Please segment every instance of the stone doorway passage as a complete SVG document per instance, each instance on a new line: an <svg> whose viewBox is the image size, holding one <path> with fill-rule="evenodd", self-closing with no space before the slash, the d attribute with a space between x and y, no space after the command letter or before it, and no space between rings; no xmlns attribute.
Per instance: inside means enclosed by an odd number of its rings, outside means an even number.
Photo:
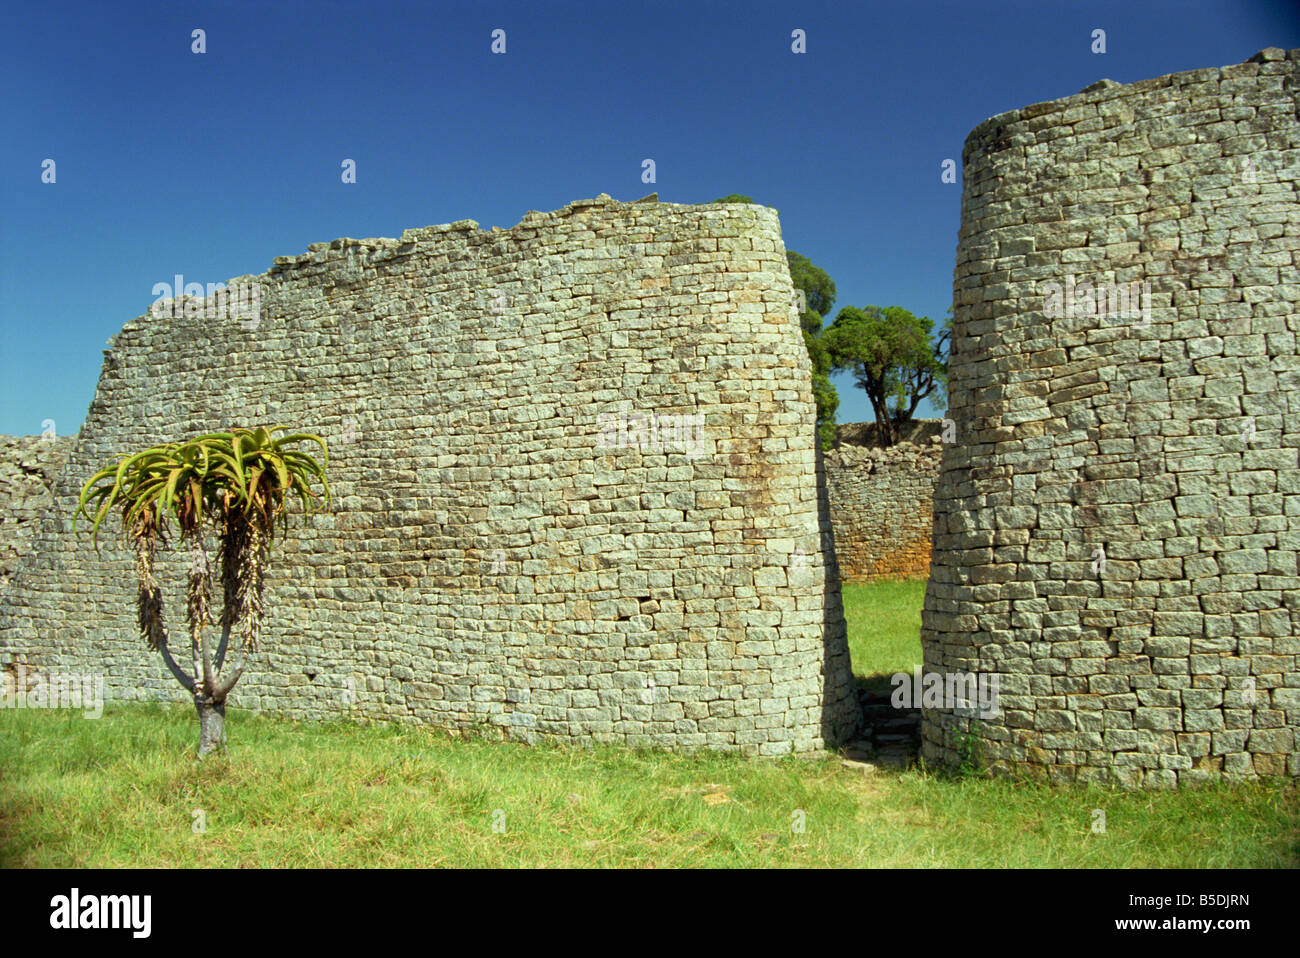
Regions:
<svg viewBox="0 0 1300 958"><path fill-rule="evenodd" d="M917 708L895 708L891 701L892 685L888 680L872 679L859 681L858 693L863 716L860 737L845 754L849 761L864 761L887 768L900 768L912 766L919 756L921 741L921 710Z"/></svg>
<svg viewBox="0 0 1300 958"><path fill-rule="evenodd" d="M914 576L906 578L850 579L841 583L856 703L860 717L859 732L846 747L846 761L897 768L913 765L919 755L921 711L912 701L913 677L923 658L920 642L921 611L927 580Z"/></svg>
<svg viewBox="0 0 1300 958"><path fill-rule="evenodd" d="M837 443L825 456L836 564L840 575L861 729L851 748L856 760L903 767L914 762L920 745L920 709L895 707L891 677L900 672L910 674L923 660L920 644L920 614L930 564L934 496L943 450L944 420L919 418L902 427L898 442L888 445L878 441L875 422L843 423L837 427Z"/></svg>

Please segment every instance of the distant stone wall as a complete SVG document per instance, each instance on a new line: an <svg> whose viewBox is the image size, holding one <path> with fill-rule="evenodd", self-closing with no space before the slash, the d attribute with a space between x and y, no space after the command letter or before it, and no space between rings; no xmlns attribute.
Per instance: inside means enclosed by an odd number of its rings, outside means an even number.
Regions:
<svg viewBox="0 0 1300 958"><path fill-rule="evenodd" d="M5 587L15 572L21 559L30 552L40 517L53 502L51 491L55 476L65 463L74 437L0 436L0 592Z"/></svg>
<svg viewBox="0 0 1300 958"><path fill-rule="evenodd" d="M936 429L917 430L919 442L904 441L887 448L850 444L849 438L865 438L860 423L839 426L841 441L825 458L837 561L843 580L928 576L933 526L933 502L942 449Z"/></svg>
<svg viewBox="0 0 1300 958"><path fill-rule="evenodd" d="M0 659L24 658L33 667L103 670L109 698L169 697L180 690L135 631L133 559L120 545L114 518L94 553L84 524L73 534L69 520L80 484L118 451L230 426L282 422L325 434L336 509L295 526L276 548L267 580L265 650L233 694L232 704L300 716L397 718L452 728L490 728L512 737L725 749L772 755L811 751L851 735L860 720L851 674L819 452L815 446L812 383L775 210L751 205L622 204L603 197L550 213L530 213L511 230L480 231L472 221L408 231L399 239L343 239L313 245L259 277L261 313L252 320L186 316L141 315L112 339L95 398L33 548L0 603ZM169 552L160 566L172 636L184 636L184 560Z"/></svg>
<svg viewBox="0 0 1300 958"><path fill-rule="evenodd" d="M1100 83L1075 96L998 115L975 127L966 143L949 391L956 443L946 446L936 495L933 563L922 620L926 671L987 675L999 679L999 708L980 718L949 703L923 711L924 755L934 762L980 757L995 768L1030 770L1056 781L1107 781L1156 787L1226 776L1300 775L1300 466L1300 281L1300 104L1300 52L1269 49L1242 65L1175 74L1128 85ZM1121 287L1138 284L1143 310L1124 310Z"/></svg>

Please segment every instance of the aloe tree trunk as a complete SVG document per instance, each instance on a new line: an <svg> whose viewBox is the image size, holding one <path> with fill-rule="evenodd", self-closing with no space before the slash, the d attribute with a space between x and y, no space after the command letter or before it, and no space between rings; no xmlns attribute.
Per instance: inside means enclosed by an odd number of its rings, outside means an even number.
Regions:
<svg viewBox="0 0 1300 958"><path fill-rule="evenodd" d="M200 724L200 737L197 757L202 758L216 750L225 748L225 701L215 702L205 697L195 696L195 702Z"/></svg>
<svg viewBox="0 0 1300 958"><path fill-rule="evenodd" d="M193 675L186 674L171 653L163 621L161 592L153 578L153 541L151 537L142 537L136 542L140 587L138 602L140 628L152 648L160 652L168 668L184 688L192 694L199 720L200 734L197 755L201 759L215 751L226 747L225 716L227 696L242 673L248 657L242 656L235 671L223 681L218 678L226 653L230 630L230 621L227 615L216 657L215 668L203 626L207 623L209 605L206 556L199 545L195 544L195 558L189 578L188 609L191 631L191 647Z"/></svg>

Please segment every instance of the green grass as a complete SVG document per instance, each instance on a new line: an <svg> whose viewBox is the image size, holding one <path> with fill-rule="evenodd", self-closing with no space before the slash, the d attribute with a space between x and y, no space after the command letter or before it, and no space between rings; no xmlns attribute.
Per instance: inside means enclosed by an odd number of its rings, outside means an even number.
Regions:
<svg viewBox="0 0 1300 958"><path fill-rule="evenodd" d="M232 709L227 722L231 751L198 764L192 757L198 727L192 708L135 705L109 707L98 721L71 710L0 710L0 865L12 867L479 866L873 866L1294 867L1300 863L1300 804L1293 784L1221 785L1167 792L1129 792L903 771L865 775L836 758L761 760L733 756L518 744L461 738L417 726L294 722ZM908 667L918 661L919 587L906 582L845 587L856 672L863 677ZM1106 812L1105 834L1092 833L1096 808ZM207 829L193 831L199 809Z"/></svg>
<svg viewBox="0 0 1300 958"><path fill-rule="evenodd" d="M843 602L854 674L864 680L900 672L911 672L914 667L923 664L920 637L921 620L920 613L924 598L926 579L904 579L873 582L845 582L842 587Z"/></svg>

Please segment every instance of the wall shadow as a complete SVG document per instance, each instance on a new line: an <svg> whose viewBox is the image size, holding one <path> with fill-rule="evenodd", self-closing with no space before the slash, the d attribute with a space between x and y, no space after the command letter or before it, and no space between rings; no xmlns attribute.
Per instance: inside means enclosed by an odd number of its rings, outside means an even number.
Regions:
<svg viewBox="0 0 1300 958"><path fill-rule="evenodd" d="M819 440L814 440L820 544L823 566L823 676L821 730L826 747L831 748L848 743L856 738L862 726L862 715L858 690L852 671L843 606L840 575L830 515L830 501L822 448Z"/></svg>

